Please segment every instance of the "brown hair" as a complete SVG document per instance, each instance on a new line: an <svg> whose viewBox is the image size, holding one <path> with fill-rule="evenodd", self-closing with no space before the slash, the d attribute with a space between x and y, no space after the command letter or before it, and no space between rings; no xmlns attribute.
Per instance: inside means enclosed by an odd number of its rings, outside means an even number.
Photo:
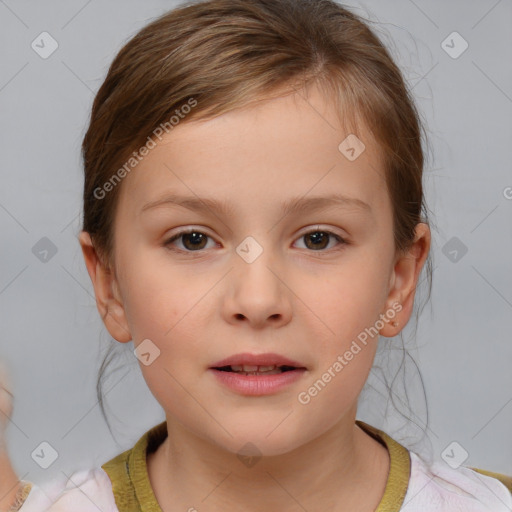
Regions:
<svg viewBox="0 0 512 512"><path fill-rule="evenodd" d="M188 2L152 21L123 46L114 60L94 100L89 126L82 145L85 176L83 230L89 232L99 255L109 268L115 268L113 221L122 182L112 187L100 200L97 193L142 145L147 142L160 124L167 123L176 110L194 100L196 104L181 122L210 118L243 106L260 98L267 98L286 87L291 91L300 84L316 84L333 99L333 105L347 133L360 134L359 123L363 123L381 147L386 183L393 207L394 242L397 251L406 251L413 241L415 226L420 222L428 223L422 184L424 161L422 137L425 133L411 95L399 69L382 43L362 19L332 0L208 0ZM430 298L432 282L432 264L430 254L426 262ZM102 411L101 378L108 355L101 366L97 389Z"/></svg>

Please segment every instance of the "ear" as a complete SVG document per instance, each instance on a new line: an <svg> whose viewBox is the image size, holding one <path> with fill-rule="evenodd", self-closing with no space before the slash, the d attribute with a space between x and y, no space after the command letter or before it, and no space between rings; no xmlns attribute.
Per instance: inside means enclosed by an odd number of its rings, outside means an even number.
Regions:
<svg viewBox="0 0 512 512"><path fill-rule="evenodd" d="M416 289L418 278L428 255L431 243L431 234L428 225L424 223L418 223L415 229L415 238L413 243L409 250L404 254L398 254L395 259L393 270L390 277L389 293L386 302L386 310L382 312L382 316L387 318L385 325L379 332L383 337L391 337L395 336L405 327L412 313ZM395 310L396 313L394 317L388 313ZM392 326L395 321L398 325Z"/></svg>
<svg viewBox="0 0 512 512"><path fill-rule="evenodd" d="M107 329L113 338L122 343L129 342L132 338L126 318L125 312L115 276L112 270L107 268L100 259L94 247L89 233L83 230L79 236L79 240L88 272L94 287L97 307L101 317Z"/></svg>

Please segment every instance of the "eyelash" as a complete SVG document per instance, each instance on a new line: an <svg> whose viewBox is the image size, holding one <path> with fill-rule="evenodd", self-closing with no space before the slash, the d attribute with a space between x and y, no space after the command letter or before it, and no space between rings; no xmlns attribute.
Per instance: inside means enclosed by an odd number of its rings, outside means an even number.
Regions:
<svg viewBox="0 0 512 512"><path fill-rule="evenodd" d="M190 253L200 253L204 251L204 249L200 249L196 251L185 250L173 248L171 243L180 238L184 235L194 233L204 235L208 238L213 239L209 235L197 229L188 229L179 232L174 235L164 243L164 246L170 248L168 249L175 252ZM318 228L302 234L298 239L300 239L308 235L315 233L323 233L328 235L334 238L340 243L342 247L335 248L331 248L330 251L342 250L343 246L350 244L345 239L333 232L328 230L318 229ZM312 250L309 252L328 252L330 249L320 249L318 250Z"/></svg>

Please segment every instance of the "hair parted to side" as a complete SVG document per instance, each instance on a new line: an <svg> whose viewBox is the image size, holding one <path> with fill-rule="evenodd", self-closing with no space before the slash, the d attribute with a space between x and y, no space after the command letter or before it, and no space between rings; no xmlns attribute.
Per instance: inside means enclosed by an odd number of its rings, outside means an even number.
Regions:
<svg viewBox="0 0 512 512"><path fill-rule="evenodd" d="M404 252L413 244L415 226L421 221L429 224L422 185L424 158L421 135L426 136L413 100L399 69L384 46L363 19L331 0L197 0L184 3L149 23L124 45L113 61L93 103L89 125L82 144L85 179L83 196L84 216L82 229L90 234L96 250L105 265L115 273L113 222L122 182L99 199L95 194L147 139L159 125L168 121L176 110L193 98L197 103L182 122L194 119L208 119L247 105L254 101L279 95L288 88L290 93L305 85L316 84L329 97L345 131L359 136L361 124L371 133L381 149L386 183L393 209L394 244L397 251ZM103 370L111 360L107 354L101 366L97 386L98 398L106 421L101 389ZM430 254L426 261L429 301L432 287L432 263Z"/></svg>

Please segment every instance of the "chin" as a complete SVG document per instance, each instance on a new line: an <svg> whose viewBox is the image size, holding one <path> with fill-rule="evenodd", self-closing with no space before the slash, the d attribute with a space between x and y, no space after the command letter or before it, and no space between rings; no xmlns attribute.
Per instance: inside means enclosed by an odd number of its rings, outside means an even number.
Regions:
<svg viewBox="0 0 512 512"><path fill-rule="evenodd" d="M276 427L280 423L277 421L272 429L263 429L254 424L250 427L244 428L237 427L233 428L226 427L233 437L226 434L222 439L216 439L215 441L218 446L240 457L268 457L284 455L298 448L309 440L301 437L286 429L283 425Z"/></svg>

